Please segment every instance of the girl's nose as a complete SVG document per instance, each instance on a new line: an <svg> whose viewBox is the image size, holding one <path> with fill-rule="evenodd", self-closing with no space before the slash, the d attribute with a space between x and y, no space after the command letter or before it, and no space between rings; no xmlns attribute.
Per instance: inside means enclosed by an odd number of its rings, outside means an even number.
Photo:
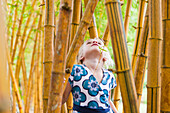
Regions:
<svg viewBox="0 0 170 113"><path fill-rule="evenodd" d="M97 43L97 41L93 41L93 43Z"/></svg>

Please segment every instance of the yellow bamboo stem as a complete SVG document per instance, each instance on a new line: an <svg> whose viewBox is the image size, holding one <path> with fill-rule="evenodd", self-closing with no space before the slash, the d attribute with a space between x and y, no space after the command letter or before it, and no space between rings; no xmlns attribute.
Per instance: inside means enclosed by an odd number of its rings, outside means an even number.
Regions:
<svg viewBox="0 0 170 113"><path fill-rule="evenodd" d="M118 110L119 106L120 96L120 85L118 79L118 78L117 76L116 81L117 85L115 89L114 88L113 98L113 102L117 110Z"/></svg>
<svg viewBox="0 0 170 113"><path fill-rule="evenodd" d="M52 62L53 47L53 43L51 42L53 42L54 34L54 0L46 0L45 3L45 20L44 31L45 35L44 40L44 73L43 77L44 75L43 88L43 107L44 113L48 112L47 111L49 95L50 83L51 78Z"/></svg>
<svg viewBox="0 0 170 113"><path fill-rule="evenodd" d="M30 28L28 32L28 34L25 40L24 47L23 45L23 50L24 52L26 47L31 34L32 34L32 31L35 26L37 18L38 18L38 13L34 18L34 19Z"/></svg>
<svg viewBox="0 0 170 113"><path fill-rule="evenodd" d="M6 51L8 62L9 69L11 78L15 93L17 101L18 101L18 104L20 113L24 113L23 108L21 97L19 93L18 83L17 82L14 75L12 70L12 66L10 56L7 45L6 43Z"/></svg>
<svg viewBox="0 0 170 113"><path fill-rule="evenodd" d="M41 87L40 89L41 85L39 84L41 83L40 79L41 81L40 76L41 76L40 73L39 67L40 69L39 65L40 63L40 59L41 55L40 57L40 52L41 38L41 30L39 34L38 47L38 51L37 55L38 53L37 58L37 112L40 113L40 102L41 98L40 100L40 94L43 94L41 93L40 92ZM41 29L41 26L40 27Z"/></svg>
<svg viewBox="0 0 170 113"><path fill-rule="evenodd" d="M98 35L96 23L94 13L93 15L90 26L89 25L88 31L89 29L90 38L94 39L94 38L98 37ZM85 8L89 0L84 0L84 2Z"/></svg>
<svg viewBox="0 0 170 113"><path fill-rule="evenodd" d="M18 1L16 0L15 8L14 15L13 23L12 28L11 41L11 45L10 52L12 56L13 47L13 44L15 32L15 27L18 13L17 11L18 9Z"/></svg>
<svg viewBox="0 0 170 113"><path fill-rule="evenodd" d="M31 61L31 65L29 74L29 78L27 86L27 91L25 105L25 113L28 113L29 111L29 107L30 101L29 100L31 96L31 90L32 84L33 74L34 60L34 56L36 52L37 41L38 35L38 31L40 28L40 27L42 20L42 16L40 13L39 21L36 33L35 37L35 41L33 49Z"/></svg>
<svg viewBox="0 0 170 113"><path fill-rule="evenodd" d="M170 96L168 96L170 93L170 88L169 90L170 86L169 84L170 82L170 59L169 61L170 57L170 13L169 15L170 9L170 1L168 0L162 0L162 28L163 38L162 55L161 72L161 110L160 108L161 112L162 113L169 113L170 111Z"/></svg>
<svg viewBox="0 0 170 113"><path fill-rule="evenodd" d="M61 105L63 85L65 70L65 61L67 50L68 39L69 35L69 31L71 19L72 5L72 0L61 0L60 3L59 18L59 22L57 27L57 31L55 43L56 44L55 49L53 61L53 65L52 72L51 81L50 92L48 104L48 112L50 112L50 113L55 110L56 110L55 112L59 113L61 110Z"/></svg>
<svg viewBox="0 0 170 113"><path fill-rule="evenodd" d="M20 38L21 34L20 31L21 33L21 29L23 18L23 14L24 14L27 1L28 0L24 0L22 9L19 22L18 27L18 29L16 35L15 42L13 50L11 59L12 63L13 63L13 62L15 55L17 47L19 36Z"/></svg>
<svg viewBox="0 0 170 113"><path fill-rule="evenodd" d="M22 34L21 41L19 49L18 57L16 66L15 75L18 79L19 77L20 70L21 64L21 57L23 53L23 48L26 35L27 30L32 16L32 13L34 9L34 6L36 2L36 0L33 0L31 8L32 6L33 9L30 10L29 17L27 18L26 25L24 29L23 36Z"/></svg>
<svg viewBox="0 0 170 113"><path fill-rule="evenodd" d="M5 113L10 113L9 106L10 108L9 103L10 101L9 100L10 94L7 93L9 93L8 86L9 88L7 80L8 79L7 68L7 59L5 46L9 46L7 45L5 45L7 40L5 39L7 38L6 33L7 33L6 30L6 4L5 0L1 0L0 3L0 23L1 27L0 32L0 49L1 53L0 60L1 63L0 68L0 73L1 71L0 76L0 112Z"/></svg>
<svg viewBox="0 0 170 113"><path fill-rule="evenodd" d="M135 84L137 93L138 102L138 106L140 109L140 104L142 95L143 87L145 75L146 66L148 53L147 51L148 49L147 50L148 45L148 41L149 25L149 14L148 10L149 12L148 8L149 9L148 7L145 15L145 18L143 27L140 40L139 41L139 49L137 59L136 66L135 70L134 75Z"/></svg>
<svg viewBox="0 0 170 113"><path fill-rule="evenodd" d="M124 29L122 18L122 14L121 13L119 0L105 0L106 9L107 13L108 21L109 21L110 33L112 41L113 50L115 63L116 65L117 73L121 91L123 102L124 111L127 113L139 113L138 107L137 104L137 97L133 79L132 77L132 73L129 59L127 47L126 38L125 34Z"/></svg>
<svg viewBox="0 0 170 113"><path fill-rule="evenodd" d="M41 39L42 37L41 42L41 64L40 77L40 92L39 96L40 100L40 113L43 113L43 72L44 66L43 62L44 54L44 45L43 47L44 43L44 29L41 30L42 34L41 32ZM44 15L43 13L42 17ZM42 1L43 1L44 0L42 0Z"/></svg>
<svg viewBox="0 0 170 113"><path fill-rule="evenodd" d="M129 24L130 16L131 9L132 5L132 0L127 0L127 1L126 9L124 22L125 34L127 38Z"/></svg>
<svg viewBox="0 0 170 113"><path fill-rule="evenodd" d="M109 42L109 33L110 35L109 28L109 24L107 24L107 25L104 32L102 39L103 39L105 47L106 46L108 46Z"/></svg>
<svg viewBox="0 0 170 113"><path fill-rule="evenodd" d="M74 0L73 11L72 21L71 28L71 37L69 43L69 45L70 47L73 40L79 25L80 19L81 4L81 0Z"/></svg>
<svg viewBox="0 0 170 113"><path fill-rule="evenodd" d="M139 3L139 11L138 16L137 29L136 27L137 31L136 29L136 35L135 39L134 48L132 56L132 63L131 61L132 67L132 73L134 74L135 67L136 65L136 61L138 53L139 47L139 42L141 35L142 27L144 19L144 14L146 1L144 0L140 0Z"/></svg>
<svg viewBox="0 0 170 113"><path fill-rule="evenodd" d="M148 47L148 65L147 82L147 112L150 113L160 113L160 80L160 71L161 49L162 42L161 31L161 0L149 0L149 30Z"/></svg>

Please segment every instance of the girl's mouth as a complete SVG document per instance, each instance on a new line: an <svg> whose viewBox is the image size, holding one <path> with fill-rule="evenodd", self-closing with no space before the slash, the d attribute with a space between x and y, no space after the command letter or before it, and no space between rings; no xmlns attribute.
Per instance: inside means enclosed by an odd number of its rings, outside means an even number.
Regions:
<svg viewBox="0 0 170 113"><path fill-rule="evenodd" d="M92 46L98 46L98 44L92 44Z"/></svg>

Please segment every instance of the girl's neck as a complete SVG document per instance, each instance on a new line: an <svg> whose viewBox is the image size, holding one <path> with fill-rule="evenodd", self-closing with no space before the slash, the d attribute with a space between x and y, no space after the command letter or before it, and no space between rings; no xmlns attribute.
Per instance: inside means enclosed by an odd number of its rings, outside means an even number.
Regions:
<svg viewBox="0 0 170 113"><path fill-rule="evenodd" d="M97 71L101 71L102 67L103 67L103 63L101 59L99 62L99 59L95 58L97 59L85 59L83 63L84 64L91 70L94 72Z"/></svg>

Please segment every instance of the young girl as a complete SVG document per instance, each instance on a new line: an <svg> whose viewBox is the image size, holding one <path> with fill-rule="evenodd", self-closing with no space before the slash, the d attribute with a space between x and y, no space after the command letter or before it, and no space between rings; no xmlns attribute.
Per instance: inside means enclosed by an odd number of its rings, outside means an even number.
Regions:
<svg viewBox="0 0 170 113"><path fill-rule="evenodd" d="M85 42L80 49L79 52L77 59L78 63L80 63L80 65L77 64L73 66L71 74L69 78L69 82L67 84L65 91L64 91L62 103L66 102L70 92L72 92L73 96L73 113L117 113L117 111L114 105L110 99L111 95L111 89L112 89L117 86L116 85L115 79L113 74L104 68L103 70L104 64L108 65L113 63L111 62L113 62L107 49L101 40L97 38L93 39L90 39Z"/></svg>

